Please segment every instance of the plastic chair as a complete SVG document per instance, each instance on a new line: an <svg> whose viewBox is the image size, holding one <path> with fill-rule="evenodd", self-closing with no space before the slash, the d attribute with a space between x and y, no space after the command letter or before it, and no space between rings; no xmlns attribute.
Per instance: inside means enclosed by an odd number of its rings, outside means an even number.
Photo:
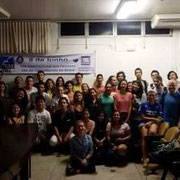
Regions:
<svg viewBox="0 0 180 180"><path fill-rule="evenodd" d="M151 136L149 135L145 137L146 142L147 146L147 150L148 152L151 151L152 147L151 146L154 141L160 141L162 137L163 138L165 135L165 134L167 131L170 125L168 124L170 123L164 122L162 123L161 123L158 130L158 134L156 135Z"/></svg>
<svg viewBox="0 0 180 180"><path fill-rule="evenodd" d="M166 142L170 142L174 139L177 138L179 132L179 128L177 127L172 127L170 128L169 128L165 134L164 138L161 138L161 141Z"/></svg>
<svg viewBox="0 0 180 180"><path fill-rule="evenodd" d="M162 136L164 136L170 125L168 124L170 123L164 122L162 124L161 122L159 129L158 134Z"/></svg>

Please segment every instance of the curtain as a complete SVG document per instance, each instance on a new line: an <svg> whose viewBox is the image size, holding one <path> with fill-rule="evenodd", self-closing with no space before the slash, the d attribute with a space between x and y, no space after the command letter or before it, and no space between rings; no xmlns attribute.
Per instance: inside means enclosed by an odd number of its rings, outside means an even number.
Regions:
<svg viewBox="0 0 180 180"><path fill-rule="evenodd" d="M50 52L51 42L51 24L50 22L26 21L1 21L0 24L0 53L46 53Z"/></svg>

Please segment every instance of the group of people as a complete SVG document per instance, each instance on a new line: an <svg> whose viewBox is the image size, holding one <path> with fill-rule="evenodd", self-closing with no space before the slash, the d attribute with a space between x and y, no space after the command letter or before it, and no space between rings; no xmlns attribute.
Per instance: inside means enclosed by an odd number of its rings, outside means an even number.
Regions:
<svg viewBox="0 0 180 180"><path fill-rule="evenodd" d="M162 78L156 69L151 72L152 81L151 85L142 79L142 70L136 67L135 72L136 79L132 81L127 81L125 73L122 70L115 75L110 76L105 84L102 73L97 75L93 87L89 87L88 83L83 83L83 74L79 73L75 74L76 84L71 79L65 82L63 77L59 76L55 81L49 78L45 81L45 74L42 70L37 72L38 83L34 83L34 77L30 75L26 76L25 83L21 76L16 76L14 80L14 85L10 88L3 80L3 71L0 71L0 125L5 123L10 124L37 123L39 130L39 134L37 138L37 144L40 144L43 151L47 150L47 146L56 147L61 151L70 152L70 164L68 164L67 171L71 174L79 172L95 172L95 165L100 163L112 166L114 162L123 163L127 160L128 149L131 139L139 139L137 131L138 130L141 138L142 156L143 163L145 163L147 158L147 154L145 137L148 135L157 135L159 124L164 121L169 123L172 126L179 126L180 110L180 95L179 91L180 85L176 71L170 71L167 76L169 81L166 87L163 84Z"/></svg>

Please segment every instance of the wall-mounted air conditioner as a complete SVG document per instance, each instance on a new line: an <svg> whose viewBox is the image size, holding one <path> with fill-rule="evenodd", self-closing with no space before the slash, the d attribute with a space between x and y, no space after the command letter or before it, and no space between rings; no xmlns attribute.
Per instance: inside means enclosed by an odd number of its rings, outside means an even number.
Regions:
<svg viewBox="0 0 180 180"><path fill-rule="evenodd" d="M154 28L180 28L180 14L156 14L156 16L155 14L151 20L151 27Z"/></svg>

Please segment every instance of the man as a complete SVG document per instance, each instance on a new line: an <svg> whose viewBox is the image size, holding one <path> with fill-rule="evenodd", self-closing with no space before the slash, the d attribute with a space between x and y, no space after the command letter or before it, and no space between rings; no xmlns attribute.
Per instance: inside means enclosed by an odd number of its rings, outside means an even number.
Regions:
<svg viewBox="0 0 180 180"><path fill-rule="evenodd" d="M162 105L163 113L163 117L164 121L169 123L171 126L175 126L180 125L180 120L179 122L180 114L180 94L177 90L177 84L175 80L170 80L168 84L168 92L163 94L160 99L160 104Z"/></svg>
<svg viewBox="0 0 180 180"><path fill-rule="evenodd" d="M10 89L9 93L10 97L14 98L16 94L18 89L21 88L25 87L24 86L23 78L20 76L16 76L14 80L14 84L12 88L13 89Z"/></svg>
<svg viewBox="0 0 180 180"><path fill-rule="evenodd" d="M50 144L51 146L55 146L59 145L61 146L61 150L67 150L66 148L68 147L69 141L73 135L72 133L74 128L74 118L73 113L68 110L68 105L69 105L68 101L65 97L61 97L59 100L59 105L60 109L54 113L54 114L52 117L53 120L54 134L51 138L50 140Z"/></svg>
<svg viewBox="0 0 180 180"><path fill-rule="evenodd" d="M37 88L35 87L34 86L34 80L33 76L27 76L25 82L25 89L28 96L28 100L30 100L30 95L35 92L37 92Z"/></svg>
<svg viewBox="0 0 180 180"><path fill-rule="evenodd" d="M38 92L35 92L31 94L30 99L31 108L35 107L35 101L36 97L40 95L44 97L45 99L46 109L49 109L51 104L51 101L47 93L43 91L45 91L45 86L43 82L39 82L38 87Z"/></svg>
<svg viewBox="0 0 180 180"><path fill-rule="evenodd" d="M76 92L74 91L78 91L82 92L82 88L81 85L82 87L83 74L81 73L77 73L75 74L76 84L74 86L73 91Z"/></svg>
<svg viewBox="0 0 180 180"><path fill-rule="evenodd" d="M33 85L37 88L38 88L39 83L44 83L45 86L44 78L45 80L45 75L44 71L40 70L37 72L37 76L38 82Z"/></svg>
<svg viewBox="0 0 180 180"><path fill-rule="evenodd" d="M38 125L39 133L38 137L36 141L36 143L42 145L42 151L46 151L47 150L46 148L48 144L49 140L49 131L51 122L51 118L50 113L46 110L45 109L45 98L42 96L37 96L36 99L36 108L29 112L27 119L27 122L30 123L37 123Z"/></svg>
<svg viewBox="0 0 180 180"><path fill-rule="evenodd" d="M148 84L147 81L142 79L142 69L138 68L136 68L135 71L136 81L139 81L141 83L143 92L142 95L143 99L142 97L142 100L144 103L147 99Z"/></svg>
<svg viewBox="0 0 180 180"><path fill-rule="evenodd" d="M142 77L142 69L138 68L136 68L135 71L136 80L142 81L141 82L141 83L143 87L143 93L147 94L147 91L148 85L147 81L143 80Z"/></svg>
<svg viewBox="0 0 180 180"><path fill-rule="evenodd" d="M96 81L94 87L97 92L97 94L98 96L104 92L105 90L105 86L104 88L103 82L104 78L103 80L103 75L102 74L98 74L96 78Z"/></svg>

